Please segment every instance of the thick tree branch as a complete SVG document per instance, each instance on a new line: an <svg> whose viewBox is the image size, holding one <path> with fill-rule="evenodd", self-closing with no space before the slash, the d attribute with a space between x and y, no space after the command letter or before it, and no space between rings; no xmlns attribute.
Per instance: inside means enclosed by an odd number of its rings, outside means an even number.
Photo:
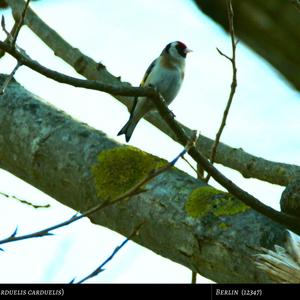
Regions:
<svg viewBox="0 0 300 300"><path fill-rule="evenodd" d="M240 188L237 185L227 178L213 166L199 150L193 145L188 152L198 164L220 184L236 197L247 205L275 221L285 226L296 233L300 235L300 219L282 212L278 212L278 211L264 204L253 196ZM165 103L161 96L152 98L160 114L174 132L181 144L188 144L189 138L182 127L174 120L173 115L165 105Z"/></svg>
<svg viewBox="0 0 300 300"><path fill-rule="evenodd" d="M270 63L300 92L300 59L299 52L300 36L299 29L300 24L299 11L296 7L300 0L272 0L268 1L256 0L240 1L242 0L232 0L235 13L236 31L237 37L245 43ZM226 6L225 1L215 0L194 0L201 10L221 26L227 31Z"/></svg>
<svg viewBox="0 0 300 300"><path fill-rule="evenodd" d="M87 56L81 53L78 49L73 47L69 44L43 21L29 8L28 9L24 22L46 45L54 51L54 54L58 56L71 66L80 74L86 78L92 80L97 80L103 83L122 87L129 84L121 81L116 77L109 73L103 65L97 63ZM286 186L290 180L296 176L300 176L300 167L296 165L274 162L252 155L239 148L239 149L220 143L215 158L215 162L223 165L238 171L246 178L255 178L275 184ZM157 113L153 113L146 116L146 119L166 134L179 143L177 138L172 131L158 115ZM196 146L206 157L210 157L213 143L214 141L200 134ZM24 0L7 0L10 6L16 19L21 15L24 4ZM130 109L132 104L132 98L128 98L121 96L114 97ZM193 130L186 127L181 124L189 136L192 135Z"/></svg>
<svg viewBox="0 0 300 300"><path fill-rule="evenodd" d="M217 282L265 282L270 281L265 274L257 269L250 257L255 253L253 249L259 247L271 248L275 244L282 245L286 237L286 230L262 215L244 207L239 212L219 208L217 212L208 204L226 197L224 192L218 191L207 200L201 197L201 192L206 184L172 167L154 179L145 186L147 192L135 196L130 200L105 208L91 217L92 221L128 236L140 222L145 222L138 236L134 237L135 241L159 254L179 263ZM144 168L152 169L153 164L162 164L161 160L132 147L122 146L108 138L102 133L74 120L62 112L41 101L12 80L0 102L0 127L5 129L0 132L0 166L7 170L77 211L84 211L107 200L111 194L127 183L123 181L143 173ZM186 210L186 205L192 200L204 205L204 213L193 218ZM108 182L115 185L105 190L105 186ZM195 192L200 198L195 200ZM5 80L2 75L0 83ZM105 185L100 185L104 179ZM231 197L231 201L238 201Z"/></svg>
<svg viewBox="0 0 300 300"><path fill-rule="evenodd" d="M7 238L0 240L0 245L12 242L33 238L45 236L52 235L52 231L69 225L85 217L88 217L97 212L112 205L115 205L127 199L146 191L142 188L150 181L175 165L179 158L183 156L190 148L193 144L193 141L187 143L187 145L184 150L171 161L167 163L163 166L159 168L151 170L145 177L132 187L119 196L114 199L101 203L89 209L81 214L77 213L69 219L60 223L36 232L20 236L17 236L17 229ZM15 198L18 200L24 203L24 202L28 204L29 202ZM1 193L3 196L9 197L8 195ZM40 206L33 206L36 207L42 207ZM137 227L140 228L140 226Z"/></svg>
<svg viewBox="0 0 300 300"><path fill-rule="evenodd" d="M277 211L267 206L251 195L241 189L222 174L209 162L205 158L200 151L193 146L190 153L193 158L200 164L203 169L230 192L242 201L254 209L280 223L296 233L300 233L300 228L299 219ZM123 93L123 89L96 82L97 81L90 81L78 79L50 70L31 60L29 58L6 43L0 42L0 47L17 58L19 63L26 65L53 79L57 79L59 82L70 83L77 86L93 88L101 88L102 91L106 91ZM186 145L189 143L190 137L188 137L182 128L177 122L173 120L173 116L168 109L163 103L163 99L154 90L150 88L145 90L148 94L142 94L153 98L160 113L173 131L181 144ZM138 87L137 89L124 87L126 93L131 90L139 92Z"/></svg>

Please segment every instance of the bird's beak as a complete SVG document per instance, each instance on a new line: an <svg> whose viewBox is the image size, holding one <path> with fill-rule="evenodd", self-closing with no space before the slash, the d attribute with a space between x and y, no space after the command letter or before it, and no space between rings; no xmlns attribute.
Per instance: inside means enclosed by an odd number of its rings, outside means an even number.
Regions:
<svg viewBox="0 0 300 300"><path fill-rule="evenodd" d="M186 54L193 52L194 51L188 48L186 48L185 51Z"/></svg>

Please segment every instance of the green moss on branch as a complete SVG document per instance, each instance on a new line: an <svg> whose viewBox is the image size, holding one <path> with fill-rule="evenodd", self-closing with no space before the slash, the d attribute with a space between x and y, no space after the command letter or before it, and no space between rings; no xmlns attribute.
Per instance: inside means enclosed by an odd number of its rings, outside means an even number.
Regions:
<svg viewBox="0 0 300 300"><path fill-rule="evenodd" d="M96 164L92 166L92 172L95 184L97 196L104 200L109 200L117 197L127 191L135 185L154 169L159 167L166 163L165 161L131 146L123 146L112 149L103 151L98 155Z"/></svg>
<svg viewBox="0 0 300 300"><path fill-rule="evenodd" d="M230 194L219 190L209 186L205 186L193 190L188 199L185 205L185 209L188 214L193 217L200 217L204 216L208 214L212 214L217 217L221 216L225 216L232 215L244 212L250 208Z"/></svg>

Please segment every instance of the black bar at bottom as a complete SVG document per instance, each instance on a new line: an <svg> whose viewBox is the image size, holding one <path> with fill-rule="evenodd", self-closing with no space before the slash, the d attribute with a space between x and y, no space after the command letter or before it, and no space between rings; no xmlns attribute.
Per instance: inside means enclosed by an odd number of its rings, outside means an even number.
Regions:
<svg viewBox="0 0 300 300"><path fill-rule="evenodd" d="M252 299L282 299L287 296L290 299L295 299L294 295L300 295L300 285L282 284L83 284L79 285L63 284L0 284L0 297L44 296L53 297L76 297L80 296L93 298L96 294L98 299L109 296L110 298L118 295L123 299L127 294L131 298L141 298L156 299L164 296L173 297L173 294L177 298L187 299L187 295L193 296L200 300L212 300L245 299L243 300Z"/></svg>

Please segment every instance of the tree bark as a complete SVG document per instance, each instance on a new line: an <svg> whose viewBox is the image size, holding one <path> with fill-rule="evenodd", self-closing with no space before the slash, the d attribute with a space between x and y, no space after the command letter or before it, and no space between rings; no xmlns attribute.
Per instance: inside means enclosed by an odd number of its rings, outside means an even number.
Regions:
<svg viewBox="0 0 300 300"><path fill-rule="evenodd" d="M159 254L185 266L214 281L222 283L231 282L273 282L265 273L255 267L252 257L258 247L272 248L274 244L283 245L287 235L286 229L245 206L228 194L208 187L202 182L175 168L173 168L153 179L145 187L147 191L121 203L109 207L92 216L92 221L128 236L139 223L145 222L138 235L133 239L138 243ZM48 194L64 204L78 211L83 211L103 201L116 196L132 178L138 179L148 173L156 163L163 164L162 160L135 148L121 145L110 139L103 133L73 119L69 116L40 100L13 80L0 100L0 125L2 129L0 135L0 166ZM5 76L0 76L0 84L4 82Z"/></svg>
<svg viewBox="0 0 300 300"><path fill-rule="evenodd" d="M299 30L300 24L300 11L293 5L291 0L232 0L234 12L234 22L236 35L251 48L270 63L298 90L300 90L300 54L300 34ZM226 9L226 1L214 0L194 0L201 10L228 31L228 25Z"/></svg>

